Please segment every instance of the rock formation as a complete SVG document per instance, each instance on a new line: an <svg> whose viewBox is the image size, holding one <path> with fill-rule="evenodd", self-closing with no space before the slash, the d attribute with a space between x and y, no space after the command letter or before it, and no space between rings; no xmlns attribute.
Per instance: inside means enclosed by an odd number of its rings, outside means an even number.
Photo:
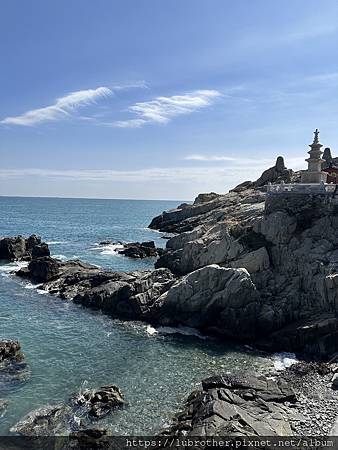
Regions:
<svg viewBox="0 0 338 450"><path fill-rule="evenodd" d="M162 431L162 436L179 437L185 439L197 437L218 436L236 437L255 436L318 436L328 435L338 412L338 392L330 389L328 382L332 375L333 367L327 364L305 363L299 363L278 374L274 373L266 376L249 373L243 373L239 371L212 376L202 381L202 389L192 392L185 402L181 411L176 414L167 428Z"/></svg>
<svg viewBox="0 0 338 450"><path fill-rule="evenodd" d="M41 407L31 412L16 424L11 431L24 436L53 436L57 434L67 434L70 430L75 431L82 430L92 423L101 419L115 409L124 406L123 395L118 387L114 385L110 385L91 390L86 389L79 394L71 397L64 403L53 405L49 405Z"/></svg>
<svg viewBox="0 0 338 450"><path fill-rule="evenodd" d="M8 237L0 238L0 260L13 261L17 261L22 260L27 261L32 259L36 257L49 256L50 254L49 249L47 244L42 242L40 237L32 234L29 238L25 238L21 236L13 237Z"/></svg>
<svg viewBox="0 0 338 450"><path fill-rule="evenodd" d="M328 198L314 195L294 195L272 196L265 202L266 194L251 186L232 192L202 205L207 208L201 212L199 204L181 210L173 210L154 218L150 226L163 230L178 231L178 235L168 240L165 253L156 263L157 268L166 267L179 276L185 275L161 299L162 309L167 312L164 299L171 305L170 312L174 309L174 292L177 300L177 315L166 313L171 317L175 315L176 323L192 322L199 311L203 317L203 323L196 322L197 326L204 328L209 318L215 323L214 331L229 336L233 335L232 324L234 315L243 326L238 326L237 340L243 338L249 329L254 332L256 344L270 350L285 349L323 355L332 354L338 350L338 260L337 252L338 238L338 212ZM216 278L208 285L208 276L224 269L243 269L247 271L246 283L250 280L255 291L255 302L251 295L238 293L238 311L234 314L231 296L218 288ZM283 162L279 160L274 170L265 171L259 180L272 181L277 172L287 174ZM224 319L221 331L216 318L219 304L226 306L228 301L230 307L223 310ZM256 327L246 328L251 323ZM247 285L243 284L243 293ZM247 314L240 314L247 309Z"/></svg>
<svg viewBox="0 0 338 450"><path fill-rule="evenodd" d="M324 151L322 158L324 161L322 164L322 169L324 169L332 166L337 167L338 165L338 157L333 157L330 148L325 148Z"/></svg>
<svg viewBox="0 0 338 450"><path fill-rule="evenodd" d="M17 272L18 276L28 278L34 282L43 283L42 288L64 299L72 299L77 303L90 307L100 309L113 316L128 319L145 319L152 315L152 306L157 298L171 286L174 281L174 277L168 269L161 269L133 272L129 273L106 271L79 261L63 262L50 257L35 259L25 268Z"/></svg>
<svg viewBox="0 0 338 450"><path fill-rule="evenodd" d="M21 351L21 346L19 341L11 340L0 340L0 394L2 389L15 386L27 380L30 374L25 359L24 355ZM0 418L5 413L8 403L7 401L0 399Z"/></svg>
<svg viewBox="0 0 338 450"><path fill-rule="evenodd" d="M156 248L154 241L147 242L135 242L123 244L123 250L118 250L118 253L128 257L137 259L141 259L149 257L157 257L163 253L163 249L159 248Z"/></svg>

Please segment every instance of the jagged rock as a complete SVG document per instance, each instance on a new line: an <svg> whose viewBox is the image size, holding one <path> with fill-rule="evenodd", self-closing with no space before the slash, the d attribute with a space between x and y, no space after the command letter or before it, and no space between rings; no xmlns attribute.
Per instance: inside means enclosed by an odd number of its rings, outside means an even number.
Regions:
<svg viewBox="0 0 338 450"><path fill-rule="evenodd" d="M54 278L59 274L62 264L59 260L46 256L48 257L37 258L32 260L29 264L27 268L26 267L19 270L16 275L24 278L26 277L31 279L32 281L40 283L49 281Z"/></svg>
<svg viewBox="0 0 338 450"><path fill-rule="evenodd" d="M31 412L18 422L15 426L11 428L11 431L25 436L52 436L58 434L64 434L70 431L79 431L85 428L94 421L100 420L115 409L124 406L123 395L118 387L114 385L111 385L92 390L87 389L74 396L70 397L65 403L43 406Z"/></svg>
<svg viewBox="0 0 338 450"><path fill-rule="evenodd" d="M244 269L223 268L216 265L210 265L189 274L178 281L155 302L159 313L158 321L164 325L183 324L205 330L211 329L219 334L231 337L246 339L255 337L256 331L256 323L260 298L248 272ZM238 331L241 327L240 337Z"/></svg>
<svg viewBox="0 0 338 450"><path fill-rule="evenodd" d="M283 157L279 156L276 161L275 166L272 167L263 172L261 176L254 183L255 188L261 187L269 183L272 183L284 181L286 183L291 183L292 170L285 167L284 161Z"/></svg>
<svg viewBox="0 0 338 450"><path fill-rule="evenodd" d="M253 188L254 186L254 182L250 181L244 181L231 190L229 191L232 192L242 192L250 188Z"/></svg>
<svg viewBox="0 0 338 450"><path fill-rule="evenodd" d="M291 424L295 417L286 405L297 402L295 393L281 376L276 381L263 376L247 375L236 373L210 377L202 381L202 390L193 392L188 398L182 411L177 414L169 427L163 430L162 434L172 436L288 436L293 435Z"/></svg>
<svg viewBox="0 0 338 450"><path fill-rule="evenodd" d="M126 274L112 273L110 279L106 282L90 289L85 290L74 297L74 302L90 307L102 309L104 312L116 317L135 320L150 320L154 313L155 309L156 299L168 289L173 284L174 279L170 271L166 269L158 269L154 271L134 272L127 275Z"/></svg>
<svg viewBox="0 0 338 450"><path fill-rule="evenodd" d="M171 272L167 269L151 270L127 273L106 271L79 261L62 262L53 258L39 258L32 261L24 272L21 270L17 272L17 276L23 276L35 282L43 283L42 288L65 299L73 299L75 303L99 309L114 316L129 319L141 319L151 314L152 307L156 299L172 285L174 278Z"/></svg>
<svg viewBox="0 0 338 450"><path fill-rule="evenodd" d="M23 356L20 350L21 350L21 346L19 342L20 341L7 340L4 340L0 341L0 363L6 360L10 360L21 361L23 358Z"/></svg>
<svg viewBox="0 0 338 450"><path fill-rule="evenodd" d="M21 351L21 346L19 341L9 340L0 340L0 392L1 390L1 386L15 385L23 382L27 380L30 375L29 368L25 360L25 356Z"/></svg>
<svg viewBox="0 0 338 450"><path fill-rule="evenodd" d="M219 196L221 195L214 192L209 192L211 193L202 193L198 195L195 199L193 204L196 205L203 203L206 203L214 200L222 196Z"/></svg>
<svg viewBox="0 0 338 450"><path fill-rule="evenodd" d="M0 239L0 260L14 261L21 260L29 260L33 257L42 256L49 256L50 254L48 246L46 243L41 242L41 238L35 235L33 235L28 238L25 238L21 236L11 237L5 237Z"/></svg>
<svg viewBox="0 0 338 450"><path fill-rule="evenodd" d="M156 248L154 241L150 241L148 242L141 242L143 243L135 242L131 243L123 244L123 250L119 250L118 253L126 256L132 258L141 259L149 257L156 257L164 252L161 248Z"/></svg>

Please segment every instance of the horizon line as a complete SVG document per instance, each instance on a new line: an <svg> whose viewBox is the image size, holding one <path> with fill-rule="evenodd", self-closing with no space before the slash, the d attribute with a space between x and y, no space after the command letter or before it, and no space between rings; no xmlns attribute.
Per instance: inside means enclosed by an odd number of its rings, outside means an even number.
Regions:
<svg viewBox="0 0 338 450"><path fill-rule="evenodd" d="M185 202L191 202L194 200L167 199L153 199L131 198L122 198L100 197L79 197L57 196L47 196L39 195L35 196L29 195L30 196L24 195L4 195L0 194L0 198L30 198L45 199L43 198L50 199L75 199L98 200L115 200L122 201L126 200L131 201L159 201Z"/></svg>

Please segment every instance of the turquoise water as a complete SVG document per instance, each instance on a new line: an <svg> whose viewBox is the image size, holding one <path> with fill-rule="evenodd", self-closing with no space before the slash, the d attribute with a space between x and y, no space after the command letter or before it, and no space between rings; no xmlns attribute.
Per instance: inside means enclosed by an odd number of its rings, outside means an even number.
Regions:
<svg viewBox="0 0 338 450"><path fill-rule="evenodd" d="M0 391L0 398L5 398L10 402L7 412L0 420L0 435L10 434L9 430L19 419L33 409L49 403L57 402L80 390L81 386L94 387L114 382L123 390L128 406L109 417L107 424L115 434L150 434L159 430L170 418L188 394L197 387L203 377L234 368L261 369L271 365L271 360L263 355L257 355L248 349L197 336L190 330L161 329L156 330L144 324L136 322L122 322L32 289L31 285L18 280L8 274L13 265L0 265L0 338L20 339L31 373L29 380L20 385ZM145 240L155 240L158 245L164 245L165 241L160 234L146 228L152 217L167 209L176 206L177 202L107 200L6 198L0 196L0 236L35 233L41 235L50 245L52 254L65 259L79 258L98 265L116 270L131 270L152 267L154 260L135 261L116 254L112 246L98 247L97 242L107 239L126 241Z"/></svg>

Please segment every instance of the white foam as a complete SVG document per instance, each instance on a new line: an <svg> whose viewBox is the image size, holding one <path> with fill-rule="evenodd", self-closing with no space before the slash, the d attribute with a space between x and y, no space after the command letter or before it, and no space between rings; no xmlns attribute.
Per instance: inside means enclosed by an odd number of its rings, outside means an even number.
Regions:
<svg viewBox="0 0 338 450"><path fill-rule="evenodd" d="M47 244L50 245L54 245L67 243L67 241L48 241Z"/></svg>
<svg viewBox="0 0 338 450"><path fill-rule="evenodd" d="M158 330L150 325L149 324L146 328L147 335L148 333L150 336L158 334Z"/></svg>
<svg viewBox="0 0 338 450"><path fill-rule="evenodd" d="M37 289L37 290L36 292L41 295L45 295L50 293L46 290L41 289Z"/></svg>
<svg viewBox="0 0 338 450"><path fill-rule="evenodd" d="M93 250L98 251L103 255L118 255L118 250L122 250L124 248L122 243L115 243L103 245L101 245L97 243L95 243L95 247L91 247L90 250Z"/></svg>
<svg viewBox="0 0 338 450"><path fill-rule="evenodd" d="M62 261L66 261L67 259L67 257L65 255L61 254L59 255L53 255L53 257Z"/></svg>
<svg viewBox="0 0 338 450"><path fill-rule="evenodd" d="M41 284L35 284L28 282L25 285L25 289L29 289L30 290L39 288L40 285L41 287Z"/></svg>
<svg viewBox="0 0 338 450"><path fill-rule="evenodd" d="M25 261L15 261L17 262L12 262L4 265L0 265L0 274L3 276L8 276L22 268L27 267L29 263Z"/></svg>
<svg viewBox="0 0 338 450"><path fill-rule="evenodd" d="M289 367L298 362L298 358L297 360L295 353L282 352L274 354L273 358L274 364L274 368L278 371L284 370Z"/></svg>

